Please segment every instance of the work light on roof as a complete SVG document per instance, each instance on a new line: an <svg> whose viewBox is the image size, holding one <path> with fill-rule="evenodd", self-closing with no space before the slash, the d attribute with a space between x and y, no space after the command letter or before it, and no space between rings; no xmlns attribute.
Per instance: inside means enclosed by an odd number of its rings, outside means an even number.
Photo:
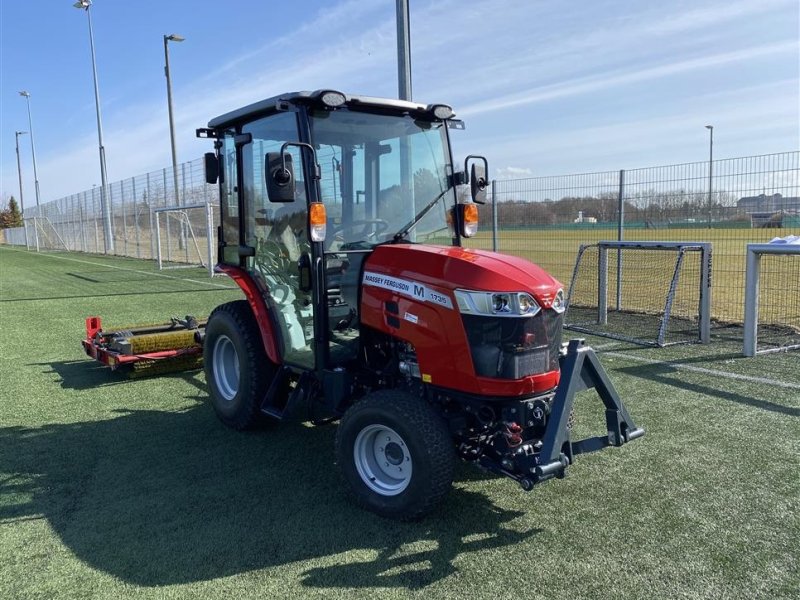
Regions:
<svg viewBox="0 0 800 600"><path fill-rule="evenodd" d="M346 96L340 92L332 90L328 90L321 93L319 97L320 101L326 106L330 108L334 108L342 106L346 103Z"/></svg>
<svg viewBox="0 0 800 600"><path fill-rule="evenodd" d="M435 104L428 107L428 111L432 113L435 118L444 120L453 117L454 113L452 107L444 104Z"/></svg>

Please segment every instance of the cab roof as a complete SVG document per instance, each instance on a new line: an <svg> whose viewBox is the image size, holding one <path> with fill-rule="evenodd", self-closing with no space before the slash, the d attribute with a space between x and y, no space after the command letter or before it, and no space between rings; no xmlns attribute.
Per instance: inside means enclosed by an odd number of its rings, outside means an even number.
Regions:
<svg viewBox="0 0 800 600"><path fill-rule="evenodd" d="M209 121L208 128L224 128L242 121L246 121L278 111L281 103L287 103L298 104L316 101L321 95L330 90L319 90L315 91L304 91L283 93L251 104L219 116ZM352 107L358 106L379 108L407 112L423 112L429 109L427 105L409 101L348 94L344 93L346 100L345 105Z"/></svg>

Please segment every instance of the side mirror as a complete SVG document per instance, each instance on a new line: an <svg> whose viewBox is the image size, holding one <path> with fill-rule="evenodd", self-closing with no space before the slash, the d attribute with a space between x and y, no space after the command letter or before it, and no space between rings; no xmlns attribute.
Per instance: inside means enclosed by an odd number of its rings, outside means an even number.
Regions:
<svg viewBox="0 0 800 600"><path fill-rule="evenodd" d="M210 152L204 154L204 163L205 181L209 184L216 184L219 178L220 171L219 166L219 161L216 153Z"/></svg>
<svg viewBox="0 0 800 600"><path fill-rule="evenodd" d="M295 181L291 154L279 152L271 152L266 154L265 159L265 176L269 201L275 203L286 203L295 201Z"/></svg>
<svg viewBox="0 0 800 600"><path fill-rule="evenodd" d="M488 161L484 156L470 155L465 158L465 173L471 158L473 161L470 173L471 196L474 203L480 204L486 204L488 183L487 177L488 167Z"/></svg>

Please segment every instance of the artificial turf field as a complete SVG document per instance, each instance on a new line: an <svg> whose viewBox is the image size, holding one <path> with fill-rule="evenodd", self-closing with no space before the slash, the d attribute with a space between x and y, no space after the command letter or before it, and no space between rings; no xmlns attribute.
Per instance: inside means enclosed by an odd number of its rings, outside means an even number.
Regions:
<svg viewBox="0 0 800 600"><path fill-rule="evenodd" d="M271 597L634 598L798 598L800 588L800 352L741 359L737 343L647 349L591 338L637 425L647 428L647 436L625 446L578 458L565 480L549 482L526 494L515 483L463 466L446 502L422 523L404 524L384 520L347 503L332 462L335 426L273 425L245 434L227 430L217 421L208 402L202 371L130 381L87 360L80 346L86 315L101 315L108 326L162 321L172 315L206 315L218 304L241 296L229 281L185 270L158 273L149 261L75 254L36 254L0 246L0 598L267 598ZM599 401L584 392L576 407L578 433L601 433L604 428Z"/></svg>

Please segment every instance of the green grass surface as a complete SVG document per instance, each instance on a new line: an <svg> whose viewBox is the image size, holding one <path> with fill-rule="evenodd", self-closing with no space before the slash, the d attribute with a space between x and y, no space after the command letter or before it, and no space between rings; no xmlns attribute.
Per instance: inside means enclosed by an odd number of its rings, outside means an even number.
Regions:
<svg viewBox="0 0 800 600"><path fill-rule="evenodd" d="M334 426L279 425L244 434L226 430L213 416L201 372L130 381L86 359L80 346L86 315L101 315L109 325L161 321L172 315L207 315L215 305L240 296L227 279L206 279L201 271L172 271L160 277L149 262L73 254L40 255L0 248L0 598L191 598L351 597L501 598L797 598L800 590L800 353L743 359L731 348L684 346L665 349L642 349L597 339L602 360L637 424L647 429L647 437L620 448L580 457L565 478L524 493L515 483L463 466L451 494L437 511L421 523L401 524L381 519L348 504L333 467ZM602 410L590 393L583 393L576 409L579 432L603 432Z"/></svg>

